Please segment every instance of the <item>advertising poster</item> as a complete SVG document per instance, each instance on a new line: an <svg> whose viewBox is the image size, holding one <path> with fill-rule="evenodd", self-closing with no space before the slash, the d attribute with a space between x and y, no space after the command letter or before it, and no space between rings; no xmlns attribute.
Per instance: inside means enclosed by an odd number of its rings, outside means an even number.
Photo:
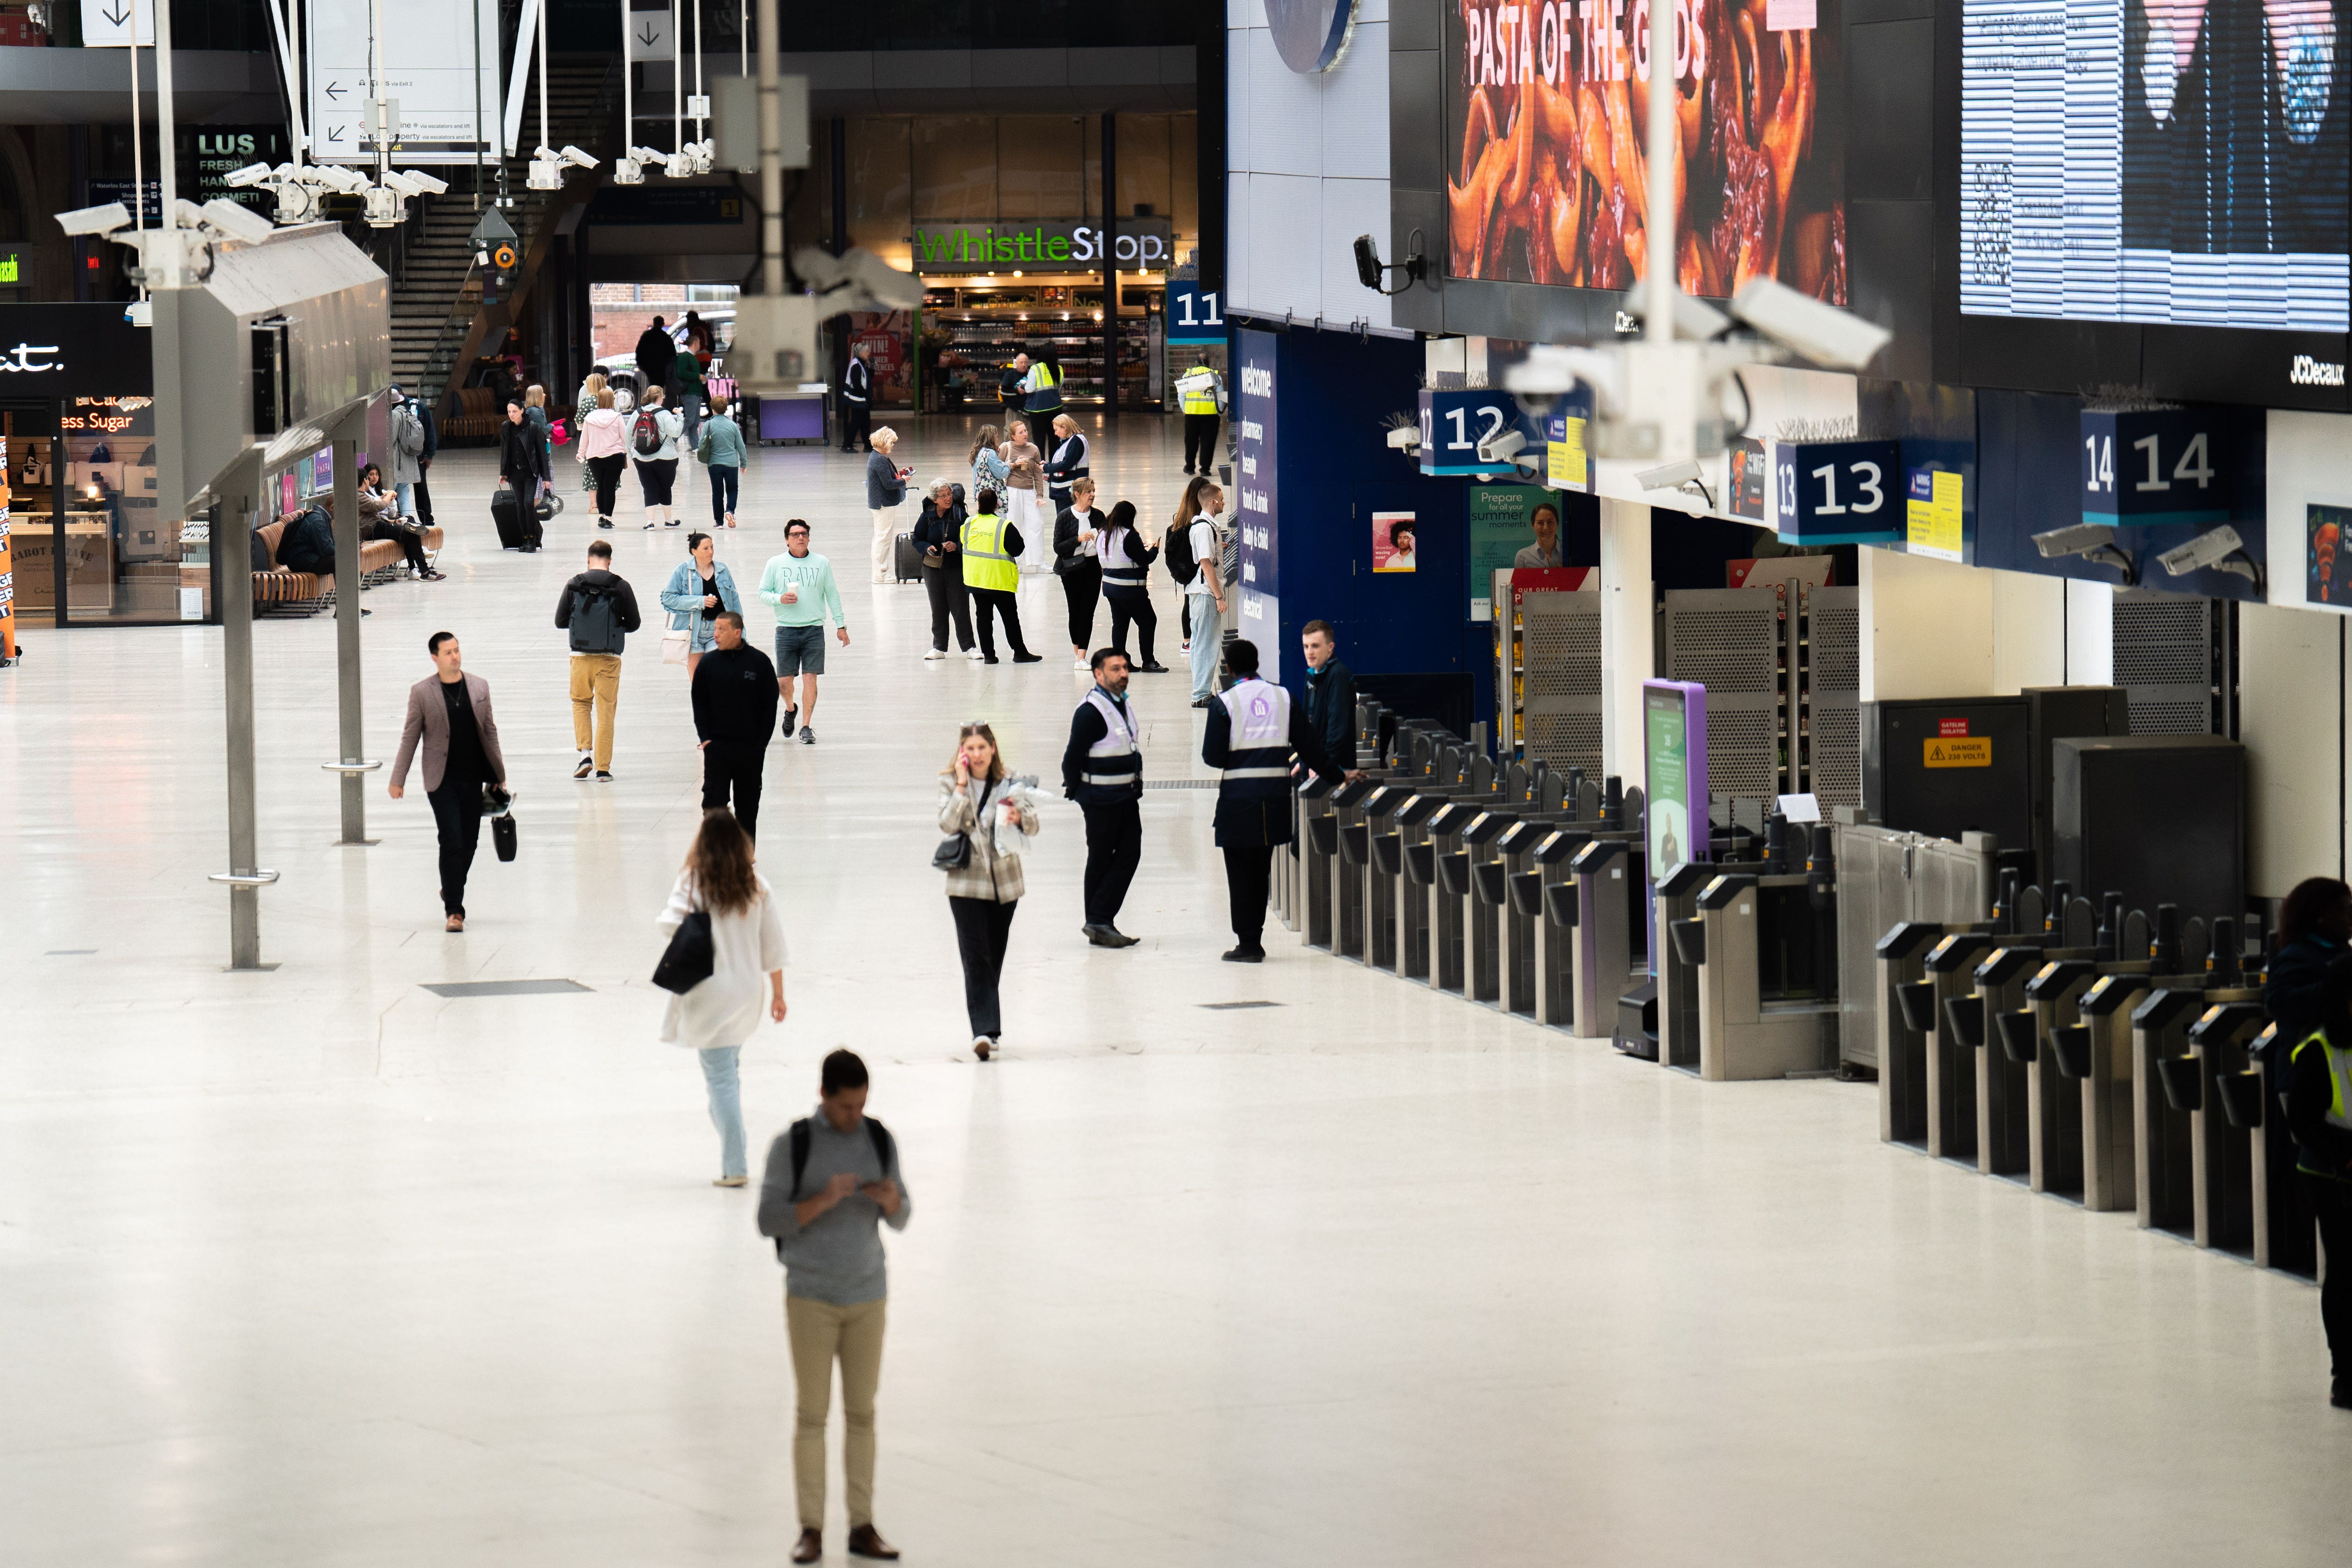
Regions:
<svg viewBox="0 0 2352 1568"><path fill-rule="evenodd" d="M1560 512L1559 500L1546 488L1524 485L1479 485L1468 490L1469 618L1477 622L1491 618L1493 572L1518 567L1555 567L1566 564L1560 542Z"/></svg>
<svg viewBox="0 0 2352 1568"><path fill-rule="evenodd" d="M2352 506L2311 503L2306 505L2306 599L2308 603L2352 608L2352 560L2347 560L2347 531L2352 531Z"/></svg>
<svg viewBox="0 0 2352 1568"><path fill-rule="evenodd" d="M1448 271L1453 277L1615 289L1630 289L1647 268L1646 188L1642 153L1650 70L1648 0L1571 5L1558 0L1450 0L1448 14ZM1675 276L1685 293L1719 299L1764 276L1842 306L1848 301L1843 169L1842 25L1837 0L1675 0L1678 158Z"/></svg>
<svg viewBox="0 0 2352 1568"><path fill-rule="evenodd" d="M1732 438L1728 444L1727 461L1727 509L1735 516L1761 523L1765 520L1769 467L1762 441L1744 437Z"/></svg>
<svg viewBox="0 0 2352 1568"><path fill-rule="evenodd" d="M911 351L914 331L913 314L904 310L888 312L854 312L849 315L851 349L866 351L872 377L871 399L874 406L909 407L913 405L915 362Z"/></svg>
<svg viewBox="0 0 2352 1568"><path fill-rule="evenodd" d="M1234 483L1240 582L1237 585L1240 634L1259 647L1264 678L1279 684L1282 638L1279 635L1278 519L1276 492L1276 381L1280 339L1269 331L1244 331L1238 334L1234 402L1235 455Z"/></svg>
<svg viewBox="0 0 2352 1568"><path fill-rule="evenodd" d="M1700 684L1654 680L1643 684L1646 821L1649 864L1654 878L1675 865L1703 858L1707 847L1705 689Z"/></svg>
<svg viewBox="0 0 2352 1568"><path fill-rule="evenodd" d="M1376 511L1371 514L1373 571L1378 574L1412 573L1417 570L1417 527L1414 513L1407 511Z"/></svg>

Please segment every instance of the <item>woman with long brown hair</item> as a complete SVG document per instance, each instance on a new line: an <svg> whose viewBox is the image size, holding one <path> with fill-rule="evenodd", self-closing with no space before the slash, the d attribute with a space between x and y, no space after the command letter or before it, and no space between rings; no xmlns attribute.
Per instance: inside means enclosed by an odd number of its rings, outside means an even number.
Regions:
<svg viewBox="0 0 2352 1568"><path fill-rule="evenodd" d="M1009 469L997 449L1003 437L993 424L984 424L978 428L967 460L971 474L970 494L976 496L983 489L997 492L1003 491Z"/></svg>
<svg viewBox="0 0 2352 1568"><path fill-rule="evenodd" d="M1167 531L1163 532L1161 543L1163 550L1171 535L1185 532L1201 511L1202 492L1217 490L1216 481L1206 472L1189 479ZM1180 619L1181 633L1181 651L1189 655L1191 649L1192 607L1190 596L1184 593L1192 579L1179 575L1176 579L1180 595ZM1171 562L1171 575L1175 576L1175 568Z"/></svg>
<svg viewBox="0 0 2352 1568"><path fill-rule="evenodd" d="M706 811L668 901L656 924L666 941L695 911L706 912L710 920L714 956L713 973L682 994L671 995L664 1021L661 1040L698 1049L706 1080L710 1118L722 1141L722 1173L714 1185L745 1186L748 1172L740 1099L739 1052L759 1023L764 996L768 1016L780 1024L787 1017L782 976L786 955L782 928L772 889L754 868L752 840L730 811Z"/></svg>
<svg viewBox="0 0 2352 1568"><path fill-rule="evenodd" d="M963 866L947 871L947 889L964 973L967 1007L975 1057L985 1062L1001 1049L1000 978L1015 906L1025 889L1017 846L1021 838L1036 835L1040 823L1027 781L1010 780L991 726L976 721L960 727L958 751L942 774L938 824L942 834L963 836L971 847Z"/></svg>

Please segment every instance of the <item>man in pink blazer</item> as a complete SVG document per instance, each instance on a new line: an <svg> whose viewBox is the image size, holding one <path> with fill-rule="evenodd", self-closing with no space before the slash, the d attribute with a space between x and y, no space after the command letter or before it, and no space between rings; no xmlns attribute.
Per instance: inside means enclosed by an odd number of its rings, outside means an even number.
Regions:
<svg viewBox="0 0 2352 1568"><path fill-rule="evenodd" d="M463 672L458 640L452 632L435 633L427 643L436 672L411 687L402 738L389 786L391 798L402 799L407 773L422 741L422 778L438 833L440 884L445 906L445 929L452 933L464 931L466 880L478 847L486 784L504 787L506 773L487 680Z"/></svg>

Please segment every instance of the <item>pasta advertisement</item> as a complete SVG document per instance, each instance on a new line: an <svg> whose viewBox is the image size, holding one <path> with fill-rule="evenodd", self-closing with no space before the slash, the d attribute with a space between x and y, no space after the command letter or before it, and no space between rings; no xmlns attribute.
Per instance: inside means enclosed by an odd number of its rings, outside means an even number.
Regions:
<svg viewBox="0 0 2352 1568"><path fill-rule="evenodd" d="M1460 278L1624 290L1643 276L1649 258L1644 143L1650 72L1648 0L1454 0L1449 15L1449 275ZM1724 299L1755 278L1769 277L1837 305L1848 302L1841 107L1844 97L1836 0L1675 0L1675 278L1686 294Z"/></svg>

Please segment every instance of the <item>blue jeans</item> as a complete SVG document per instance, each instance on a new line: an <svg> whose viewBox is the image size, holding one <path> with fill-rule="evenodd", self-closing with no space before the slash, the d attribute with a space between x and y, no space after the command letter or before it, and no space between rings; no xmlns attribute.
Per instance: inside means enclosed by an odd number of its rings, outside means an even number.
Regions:
<svg viewBox="0 0 2352 1568"><path fill-rule="evenodd" d="M740 469L737 466L713 463L706 466L711 491L714 522L723 526L727 515L737 510Z"/></svg>
<svg viewBox="0 0 2352 1568"><path fill-rule="evenodd" d="M398 483L395 487L395 504L397 514L403 517L414 517L413 498L415 482Z"/></svg>
<svg viewBox="0 0 2352 1568"><path fill-rule="evenodd" d="M1222 653L1222 626L1213 598L1206 595L1187 595L1185 602L1192 614L1190 660L1193 700L1199 701L1215 695L1215 678Z"/></svg>
<svg viewBox="0 0 2352 1568"><path fill-rule="evenodd" d="M739 1068L740 1046L699 1049L699 1055L708 1089L709 1117L722 1138L722 1176L731 1177L747 1175L745 1137L740 1110Z"/></svg>

